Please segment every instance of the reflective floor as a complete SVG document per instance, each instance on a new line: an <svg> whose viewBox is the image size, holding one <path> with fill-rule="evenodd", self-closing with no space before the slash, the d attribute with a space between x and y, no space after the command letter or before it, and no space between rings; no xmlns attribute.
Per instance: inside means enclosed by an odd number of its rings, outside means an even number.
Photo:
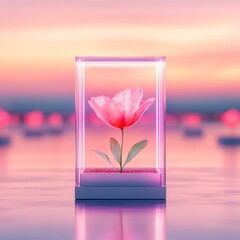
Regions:
<svg viewBox="0 0 240 240"><path fill-rule="evenodd" d="M0 147L0 239L7 240L36 240L61 239L68 240L72 239L95 240L145 240L214 239L227 239L236 240L240 239L240 147L222 147L217 143L222 130L221 126L214 124L203 126L203 136L185 137L180 128L169 129L167 133L167 202L149 201L87 201L75 203L74 196L74 130L66 129L61 135L51 135L40 137L24 137L20 128L11 131L11 144L6 147Z"/></svg>

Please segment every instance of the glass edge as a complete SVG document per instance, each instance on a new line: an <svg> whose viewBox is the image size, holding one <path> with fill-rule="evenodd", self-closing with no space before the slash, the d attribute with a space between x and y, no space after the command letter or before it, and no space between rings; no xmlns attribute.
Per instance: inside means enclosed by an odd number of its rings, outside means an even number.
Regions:
<svg viewBox="0 0 240 240"><path fill-rule="evenodd" d="M152 56L134 57L135 56L127 57L103 57L85 56L77 56L76 55L75 60L76 63L81 62L166 62L166 56Z"/></svg>

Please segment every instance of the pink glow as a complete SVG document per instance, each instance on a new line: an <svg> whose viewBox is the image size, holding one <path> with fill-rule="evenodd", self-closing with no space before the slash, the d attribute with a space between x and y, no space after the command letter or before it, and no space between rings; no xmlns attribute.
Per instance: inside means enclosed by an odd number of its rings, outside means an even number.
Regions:
<svg viewBox="0 0 240 240"><path fill-rule="evenodd" d="M48 118L48 122L51 126L55 127L59 127L62 126L63 122L63 118L62 115L56 112L54 113L52 113Z"/></svg>
<svg viewBox="0 0 240 240"><path fill-rule="evenodd" d="M238 110L234 109L231 109L222 114L221 119L221 120L225 125L229 127L233 127L233 128L238 126L240 121L240 115Z"/></svg>
<svg viewBox="0 0 240 240"><path fill-rule="evenodd" d="M200 114L191 113L193 114L187 114L183 115L181 119L183 124L186 126L191 127L198 127L200 124L201 126L202 118Z"/></svg>
<svg viewBox="0 0 240 240"><path fill-rule="evenodd" d="M11 120L10 116L8 112L2 109L0 109L0 128L3 128L8 126Z"/></svg>
<svg viewBox="0 0 240 240"><path fill-rule="evenodd" d="M24 117L24 121L26 125L27 126L31 128L37 128L42 126L44 121L44 116L42 112L38 110L37 110L30 112L25 115Z"/></svg>

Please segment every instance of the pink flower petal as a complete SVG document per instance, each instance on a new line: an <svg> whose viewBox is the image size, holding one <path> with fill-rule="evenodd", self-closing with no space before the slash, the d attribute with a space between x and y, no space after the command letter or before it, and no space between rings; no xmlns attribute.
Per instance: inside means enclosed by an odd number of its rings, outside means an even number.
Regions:
<svg viewBox="0 0 240 240"><path fill-rule="evenodd" d="M129 123L126 127L130 126L136 123L142 116L147 109L155 102L155 98L151 98L142 103L139 107L135 112L133 115L132 119L131 120L130 125Z"/></svg>
<svg viewBox="0 0 240 240"><path fill-rule="evenodd" d="M112 98L106 97L107 96L92 97L89 103L91 107L98 117L108 125L114 127L122 129L130 126L136 123L142 116L147 109L155 102L155 98L151 98L146 101L142 101L143 89L137 87L132 89L127 89L119 93Z"/></svg>
<svg viewBox="0 0 240 240"><path fill-rule="evenodd" d="M138 108L140 104L143 94L143 89L141 88L136 87L132 89L127 89L119 93L112 98L115 101L122 105L124 109L125 113L126 124L129 124L132 118L134 113Z"/></svg>
<svg viewBox="0 0 240 240"><path fill-rule="evenodd" d="M105 96L100 96L98 97L92 97L88 102L91 107L98 117L104 121L105 121L102 116L101 114L101 110L103 106L107 104L110 100L110 98Z"/></svg>
<svg viewBox="0 0 240 240"><path fill-rule="evenodd" d="M123 106L119 103L109 98L104 96L99 96L101 97L92 97L90 102L89 103L96 115L108 125L112 127L120 128L124 128L126 124L124 110Z"/></svg>

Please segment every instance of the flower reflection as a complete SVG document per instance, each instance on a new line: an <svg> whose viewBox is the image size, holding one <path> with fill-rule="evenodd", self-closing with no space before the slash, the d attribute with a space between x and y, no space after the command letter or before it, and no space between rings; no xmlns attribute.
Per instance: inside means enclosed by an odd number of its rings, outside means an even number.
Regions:
<svg viewBox="0 0 240 240"><path fill-rule="evenodd" d="M75 240L142 240L166 240L165 227L165 203L154 200L132 200L120 201L116 200L112 201L100 200L97 201L93 200L87 200L85 201L77 202L75 206Z"/></svg>

